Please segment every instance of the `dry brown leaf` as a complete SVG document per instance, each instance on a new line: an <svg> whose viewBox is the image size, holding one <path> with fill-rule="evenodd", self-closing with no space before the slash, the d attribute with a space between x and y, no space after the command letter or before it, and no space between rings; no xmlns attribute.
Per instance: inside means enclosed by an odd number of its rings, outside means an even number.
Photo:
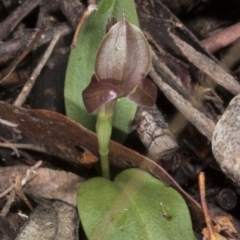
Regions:
<svg viewBox="0 0 240 240"><path fill-rule="evenodd" d="M62 153L62 159L73 164L79 164L81 160L79 153L75 147L79 146L83 149L87 149L96 156L98 155L98 147L96 134L88 130L79 124L58 113L45 110L28 110L26 109L13 107L4 103L0 102L0 114L3 119L13 123L17 124L16 130L20 131L23 135L44 146L51 153L57 154L60 157ZM178 190L179 192L184 198L189 208L195 228L201 231L205 224L204 222L203 213L200 206L190 195L186 193L172 177L161 167L153 161L146 157L111 140L110 145L109 159L111 164L122 168L137 167L149 172L165 183ZM50 142L54 142L54 145L46 145ZM42 129L40 133L35 131ZM75 159L74 156L78 156Z"/></svg>
<svg viewBox="0 0 240 240"><path fill-rule="evenodd" d="M72 173L63 171L49 169L47 168L40 168L36 171L36 175L25 185L23 189L27 195L28 195L39 200L42 198L47 199L56 199L64 201L74 206L76 206L77 193L80 186L84 179ZM8 167L0 168L0 187L1 193L12 184L14 179L16 176L25 174L28 168L23 166L16 166L12 167Z"/></svg>

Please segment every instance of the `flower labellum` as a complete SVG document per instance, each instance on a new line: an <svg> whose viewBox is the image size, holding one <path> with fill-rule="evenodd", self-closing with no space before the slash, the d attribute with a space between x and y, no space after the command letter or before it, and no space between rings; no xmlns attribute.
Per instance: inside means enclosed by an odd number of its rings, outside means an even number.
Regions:
<svg viewBox="0 0 240 240"><path fill-rule="evenodd" d="M114 25L112 27L103 40L97 52L95 64L95 74L87 88L83 92L83 100L87 110L90 113L96 110L103 105L111 101L121 97L126 97L131 101L142 106L150 107L154 104L157 94L157 89L154 83L152 83L149 79L145 78L150 68L151 62L151 51L147 41L140 29L126 21L124 13L123 15L123 19Z"/></svg>

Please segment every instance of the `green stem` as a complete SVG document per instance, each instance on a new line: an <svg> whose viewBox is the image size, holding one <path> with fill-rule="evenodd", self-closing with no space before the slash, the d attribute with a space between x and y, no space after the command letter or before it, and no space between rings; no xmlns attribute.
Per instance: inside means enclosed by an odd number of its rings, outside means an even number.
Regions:
<svg viewBox="0 0 240 240"><path fill-rule="evenodd" d="M116 103L116 99L112 101L107 103L99 108L97 120L96 125L96 130L98 138L98 146L100 157L102 173L103 177L110 178L109 161L109 156L108 158L109 150L109 144L111 136L112 130L112 120Z"/></svg>

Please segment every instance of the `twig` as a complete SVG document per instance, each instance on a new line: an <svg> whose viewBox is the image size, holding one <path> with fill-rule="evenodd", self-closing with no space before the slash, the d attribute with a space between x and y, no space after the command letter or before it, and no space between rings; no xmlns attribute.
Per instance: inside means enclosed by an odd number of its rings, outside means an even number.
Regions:
<svg viewBox="0 0 240 240"><path fill-rule="evenodd" d="M219 237L219 236L216 232L213 225L211 217L209 213L209 211L207 205L206 199L205 184L205 174L202 172L200 172L199 177L199 186L201 202L202 207L204 215L208 230L209 230L210 240L220 240Z"/></svg>
<svg viewBox="0 0 240 240"><path fill-rule="evenodd" d="M15 143L0 143L0 147L6 148L10 148L14 150L15 152L15 148L19 148L24 149L31 150L44 153L48 153L44 147L38 146L31 144Z"/></svg>
<svg viewBox="0 0 240 240"><path fill-rule="evenodd" d="M5 143L10 143L11 145L12 150L13 150L17 157L18 157L22 156L26 158L24 159L25 160L21 159L21 162L23 162L27 165L31 166L34 165L35 162L33 158L27 153L21 150L17 149L14 145L15 144L12 144L7 140L4 138L0 136L0 139Z"/></svg>
<svg viewBox="0 0 240 240"><path fill-rule="evenodd" d="M190 88L182 83L184 82L188 82L187 76L183 77L179 77L165 64L154 50L153 48L152 51L152 63L154 67L162 79L169 85L179 93L193 105L193 107L197 108L200 112L202 112L213 121L215 120L213 115L203 107L202 102L197 100L197 99L193 94L193 92L189 89ZM146 32L144 33L150 41L158 51L160 55L161 56L165 56L169 55L170 59L174 59L174 56L172 56L168 53L163 50L152 38L151 35ZM183 69L188 67L183 65L185 64L183 63L179 62L178 63L176 58L172 63L177 62L174 64L181 64Z"/></svg>
<svg viewBox="0 0 240 240"><path fill-rule="evenodd" d="M41 2L41 0L25 0L22 5L21 5L14 11L3 21L0 24L0 30L1 28L0 35L0 40L1 40L7 37L7 36L19 23L25 16Z"/></svg>
<svg viewBox="0 0 240 240"><path fill-rule="evenodd" d="M27 170L25 178L22 179L22 186L24 186L27 182L28 181L31 179L31 174L35 174L36 169L37 169L42 165L42 161L38 161L34 166Z"/></svg>
<svg viewBox="0 0 240 240"><path fill-rule="evenodd" d="M85 9L84 4L83 5L82 1L76 0L67 1L69 0L59 0L58 3L58 5L63 14L65 15L68 20L74 28L77 26L79 19L80 15L81 16Z"/></svg>
<svg viewBox="0 0 240 240"><path fill-rule="evenodd" d="M36 32L31 30L25 29L24 34L17 38L12 39L8 41L0 43L0 60L1 62L5 62L4 58L5 59L11 59L21 52L23 48L24 49L29 45L35 36ZM50 27L46 29L42 36L36 44L34 48L35 49L51 41L53 37L53 36L56 31L61 32L61 36L65 36L72 32L73 30L68 23L62 23L57 26L53 27Z"/></svg>
<svg viewBox="0 0 240 240"><path fill-rule="evenodd" d="M78 35L81 29L83 24L87 18L93 11L97 11L97 5L93 4L90 4L84 12L77 26L73 39L71 46L72 50L74 48L76 48L77 38L78 40Z"/></svg>
<svg viewBox="0 0 240 240"><path fill-rule="evenodd" d="M4 197L6 195L14 189L14 184L13 184L10 186L4 191L0 194L0 198Z"/></svg>
<svg viewBox="0 0 240 240"><path fill-rule="evenodd" d="M218 64L212 60L208 57L198 52L192 47L185 42L180 39L175 35L171 33L169 33L176 45L187 58L190 62L191 62L202 71L211 77L217 83L225 88L233 94L236 95L240 92L240 86L238 82L228 73Z"/></svg>
<svg viewBox="0 0 240 240"><path fill-rule="evenodd" d="M10 147L19 159L20 155L17 148L14 146L15 145L11 143L4 138L0 136L0 139L6 143L9 144L9 149Z"/></svg>
<svg viewBox="0 0 240 240"><path fill-rule="evenodd" d="M23 218L28 219L28 216L27 215L20 212L18 212L18 215Z"/></svg>
<svg viewBox="0 0 240 240"><path fill-rule="evenodd" d="M31 211L33 210L33 208L31 204L27 198L25 194L22 189L22 183L23 177L21 176L16 176L15 181L15 186L14 184L15 190L16 196L17 194L19 198L28 206Z"/></svg>
<svg viewBox="0 0 240 240"><path fill-rule="evenodd" d="M15 128L19 125L14 123L0 118L0 124L2 124L9 127L14 128Z"/></svg>
<svg viewBox="0 0 240 240"><path fill-rule="evenodd" d="M58 40L61 35L61 33L57 31L54 35L52 40L44 54L38 65L33 72L15 101L13 105L16 107L21 107L24 102L29 94L36 80L42 69L45 65L53 50Z"/></svg>
<svg viewBox="0 0 240 240"><path fill-rule="evenodd" d="M167 84L165 83L157 73L154 68L152 68L149 73L149 74L154 81L160 89L174 106L196 127L199 131L211 141L213 132L214 131L215 125L213 121L208 118L202 113L200 112L192 106L192 104L185 99Z"/></svg>
<svg viewBox="0 0 240 240"><path fill-rule="evenodd" d="M212 36L201 41L202 46L210 52L213 53L224 47L225 47L237 40L240 36L240 22L238 23L237 23Z"/></svg>
<svg viewBox="0 0 240 240"><path fill-rule="evenodd" d="M33 177L33 174L35 174L35 170L41 166L42 162L43 161L38 161L34 166L27 170L25 177L23 178L21 182L21 186L24 186L27 182L28 181ZM12 190L14 189L15 184L13 184L9 186L5 191L0 194L0 198L4 197L7 194Z"/></svg>
<svg viewBox="0 0 240 240"><path fill-rule="evenodd" d="M152 50L152 61L154 66L159 73L160 75L161 73L162 78L179 92L184 98L188 99L190 95L190 97L191 97L189 92L183 84L180 78L173 73L164 62L159 60L159 58L153 49ZM161 49L159 45L158 48L157 48L161 55L163 53L159 51L164 50L162 49Z"/></svg>
<svg viewBox="0 0 240 240"><path fill-rule="evenodd" d="M18 149L18 152L22 158L21 158L18 160L28 166L30 166L34 165L36 161L34 159L30 154L22 150Z"/></svg>
<svg viewBox="0 0 240 240"><path fill-rule="evenodd" d="M38 40L39 40L46 28L46 26L42 25L42 26L31 43L24 51L21 55L14 60L12 62L5 70L4 68L2 75L3 75L1 81L0 79L0 83L1 83L8 78L11 73L13 72L16 67L28 54L32 49Z"/></svg>
<svg viewBox="0 0 240 240"><path fill-rule="evenodd" d="M8 213L13 202L15 198L15 192L16 191L12 190L9 195L7 202L3 208L0 215L4 217L6 217L6 216Z"/></svg>

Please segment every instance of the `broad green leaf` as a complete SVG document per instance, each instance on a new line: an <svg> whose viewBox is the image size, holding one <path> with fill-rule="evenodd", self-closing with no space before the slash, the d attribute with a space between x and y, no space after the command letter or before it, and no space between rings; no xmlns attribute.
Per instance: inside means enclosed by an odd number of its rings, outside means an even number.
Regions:
<svg viewBox="0 0 240 240"><path fill-rule="evenodd" d="M81 185L78 195L78 209L81 221L86 234L89 240L157 240L191 240L195 239L193 234L190 216L185 202L179 193L172 188L168 187L148 173L138 169L128 169L119 174L113 182L101 177L92 178ZM162 215L164 210L171 219L168 219ZM162 203L163 209L161 208L160 203Z"/></svg>
<svg viewBox="0 0 240 240"><path fill-rule="evenodd" d="M66 76L64 93L65 97L65 104L67 116L68 116L91 130L95 132L96 114L88 114L82 100L82 92L90 82L91 78L94 73L94 65L96 52L105 34L105 28L108 20L113 14L117 19L118 21L122 19L122 12L125 11L127 21L138 26L139 25L135 8L134 1L132 0L98 0L98 11L91 14L84 24L80 32L76 49L72 50L70 56ZM113 123L113 139L120 141L123 141L126 137L127 133L135 114L137 106L124 98L118 101L115 112Z"/></svg>

